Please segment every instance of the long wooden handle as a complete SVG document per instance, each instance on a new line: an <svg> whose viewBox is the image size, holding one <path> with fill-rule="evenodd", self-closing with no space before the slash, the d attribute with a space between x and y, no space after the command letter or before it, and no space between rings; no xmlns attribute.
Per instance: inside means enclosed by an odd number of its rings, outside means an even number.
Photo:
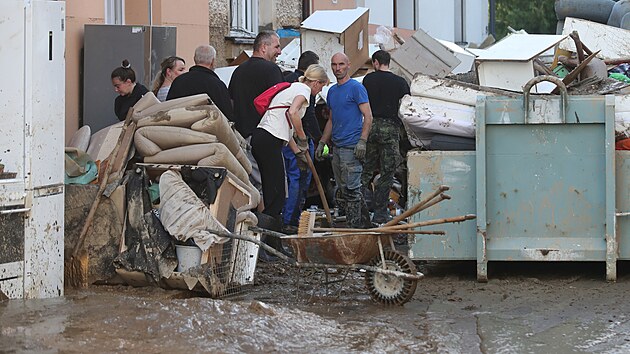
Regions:
<svg viewBox="0 0 630 354"><path fill-rule="evenodd" d="M311 158L309 152L306 152L305 156L306 156L307 163L312 173L317 186L318 191L320 195L325 212L329 225L332 225L332 218L330 210L323 187L320 180Z"/></svg>
<svg viewBox="0 0 630 354"><path fill-rule="evenodd" d="M131 122L131 118L134 110L131 107L128 112L116 144L113 151L109 156L109 161L104 173L96 195L96 197L90 209L80 234L73 250L73 256L77 256L84 242L101 199L101 197L108 183L109 175L113 167L114 163L113 159L115 158L121 145L127 129Z"/></svg>

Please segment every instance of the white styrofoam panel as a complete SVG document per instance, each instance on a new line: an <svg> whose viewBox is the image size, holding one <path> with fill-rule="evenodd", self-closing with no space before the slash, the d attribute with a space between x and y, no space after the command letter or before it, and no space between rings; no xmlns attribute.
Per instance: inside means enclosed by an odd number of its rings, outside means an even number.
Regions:
<svg viewBox="0 0 630 354"><path fill-rule="evenodd" d="M24 274L24 298L47 298L63 296L64 288L64 196L63 192L57 194L47 195L43 191L42 196L33 198L33 203L31 211L25 221L25 238L24 253L25 257Z"/></svg>
<svg viewBox="0 0 630 354"><path fill-rule="evenodd" d="M32 5L32 18L30 34L30 43L27 48L29 52L27 59L30 64L30 80L26 80L31 89L27 89L27 101L30 100L31 118L27 113L27 119L30 133L31 157L30 164L31 188L42 186L62 184L64 181L65 85L65 24L65 3L56 1L34 1Z"/></svg>
<svg viewBox="0 0 630 354"><path fill-rule="evenodd" d="M277 57L276 62L283 70L287 71L294 71L297 67L299 58L301 54L301 47L299 38L295 38L285 46L282 50L281 54Z"/></svg>
<svg viewBox="0 0 630 354"><path fill-rule="evenodd" d="M453 74L464 73L469 72L472 68L473 63L474 65L475 55L470 52L456 44L450 41L438 40L438 41L452 51L456 58L460 60L460 64L455 67L452 71Z"/></svg>
<svg viewBox="0 0 630 354"><path fill-rule="evenodd" d="M10 299L18 299L23 297L24 290L23 261L1 264L0 265L0 291ZM9 279L7 280L1 280L3 279Z"/></svg>
<svg viewBox="0 0 630 354"><path fill-rule="evenodd" d="M9 183L22 183L22 189L25 172L24 113L24 74L25 70L24 59L25 54L24 45L24 0L6 0L0 2L0 32L1 44L0 67L4 68L3 78L0 82L0 91L1 95L0 104L0 163L4 164L6 172L18 172L15 180L1 180L2 184Z"/></svg>
<svg viewBox="0 0 630 354"><path fill-rule="evenodd" d="M563 35L567 35L577 30L581 41L592 51L601 50L597 56L602 59L606 59L627 57L630 50L630 31L623 29L585 20L568 17L564 21ZM576 51L574 41L565 41L560 44L560 48L574 52Z"/></svg>
<svg viewBox="0 0 630 354"><path fill-rule="evenodd" d="M368 8L358 7L354 9L334 10L322 10L316 11L310 16L302 22L302 29L307 29L326 32L335 33L339 34L343 32L364 14L369 10Z"/></svg>
<svg viewBox="0 0 630 354"><path fill-rule="evenodd" d="M228 67L215 68L215 72L219 77L224 84L229 87L229 84L233 73L236 69L239 66L226 66Z"/></svg>
<svg viewBox="0 0 630 354"><path fill-rule="evenodd" d="M498 42L486 50L476 52L478 61L528 61L546 51L567 38L567 35L524 34L516 33L508 36Z"/></svg>

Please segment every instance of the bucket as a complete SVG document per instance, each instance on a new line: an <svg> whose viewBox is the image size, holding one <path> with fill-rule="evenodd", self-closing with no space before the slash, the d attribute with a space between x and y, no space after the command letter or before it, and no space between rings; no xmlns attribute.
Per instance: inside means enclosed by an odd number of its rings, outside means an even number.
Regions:
<svg viewBox="0 0 630 354"><path fill-rule="evenodd" d="M195 267L200 265L202 252L201 249L196 246L175 245L177 258L178 260L177 272L184 272L190 268Z"/></svg>

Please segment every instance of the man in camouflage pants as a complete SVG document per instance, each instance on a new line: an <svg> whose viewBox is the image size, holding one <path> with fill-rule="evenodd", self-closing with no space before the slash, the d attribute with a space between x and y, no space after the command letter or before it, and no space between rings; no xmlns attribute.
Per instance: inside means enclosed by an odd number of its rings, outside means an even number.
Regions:
<svg viewBox="0 0 630 354"><path fill-rule="evenodd" d="M379 50L372 55L372 63L375 70L364 78L363 83L368 93L369 101L373 116L373 122L367 143L366 160L361 179L362 185L367 188L376 170L380 172L380 177L375 183L372 201L374 212L372 223L384 223L391 219L387 206L389 199L389 192L393 182L393 177L401 157L399 152L400 128L402 123L398 117L398 111L401 97L410 93L409 85L404 79L390 72L389 67L391 57L389 53Z"/></svg>

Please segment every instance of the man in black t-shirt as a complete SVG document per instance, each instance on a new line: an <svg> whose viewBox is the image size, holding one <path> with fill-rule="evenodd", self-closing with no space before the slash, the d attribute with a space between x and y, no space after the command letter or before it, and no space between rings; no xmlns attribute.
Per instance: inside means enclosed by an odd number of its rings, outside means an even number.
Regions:
<svg viewBox="0 0 630 354"><path fill-rule="evenodd" d="M363 79L363 83L368 93L369 101L373 116L373 121L367 144L366 158L361 179L362 185L367 188L376 170L380 172L380 177L375 183L372 201L374 208L374 214L372 219L373 223L385 223L391 218L387 207L390 189L393 183L394 174L400 160L399 146L401 121L398 115L400 100L403 96L410 93L409 85L404 79L390 72L389 67L391 57L389 53L379 50L372 55L372 63L375 71L369 74Z"/></svg>
<svg viewBox="0 0 630 354"><path fill-rule="evenodd" d="M276 58L281 52L279 37L274 31L261 31L254 40L252 57L236 68L231 78L228 89L233 103L235 128L249 143L252 132L260 122L261 118L253 103L255 98L273 85L284 81L282 71L275 63ZM249 149L246 154L252 165L251 181L260 191L262 185L258 165Z"/></svg>
<svg viewBox="0 0 630 354"><path fill-rule="evenodd" d="M276 84L284 81L283 75L281 70L275 63L276 58L281 52L279 37L274 31L262 31L257 36L253 45L253 53L251 57L237 68L232 75L228 89L233 102L235 116L234 121L237 129L244 138L248 138L259 123L261 118L254 107L253 100L268 88Z"/></svg>
<svg viewBox="0 0 630 354"><path fill-rule="evenodd" d="M282 71L275 63L277 57L281 52L279 37L274 31L261 31L254 40L252 57L237 67L231 78L228 89L233 103L235 128L249 143L251 139L251 134L260 122L261 118L253 103L254 99L267 89L276 84L284 81ZM250 180L257 189L262 190L261 177L257 162L252 154L251 149L247 149L246 154L252 165L252 171L250 175ZM264 241L279 251L285 252L279 238L273 237ZM271 225L267 225L267 228L277 231L281 230L282 220L270 220ZM268 260L272 258L265 252L261 250L259 259Z"/></svg>

